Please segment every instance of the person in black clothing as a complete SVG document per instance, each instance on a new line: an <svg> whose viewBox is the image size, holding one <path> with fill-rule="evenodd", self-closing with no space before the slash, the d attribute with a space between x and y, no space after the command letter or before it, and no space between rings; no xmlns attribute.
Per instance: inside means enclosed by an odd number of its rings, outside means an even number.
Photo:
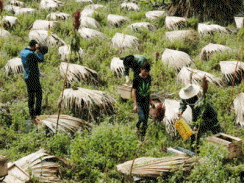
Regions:
<svg viewBox="0 0 245 184"><path fill-rule="evenodd" d="M29 42L29 46L24 48L20 53L21 59L25 72L25 81L27 86L28 98L28 106L31 118L34 123L36 123L35 119L37 115L38 116L41 115L42 94L42 89L40 81L40 74L38 66L39 61L40 62L45 62L43 53L39 51L39 45L36 40L32 40ZM35 98L36 100L36 105L34 109L35 102ZM37 53L34 52L37 51Z"/></svg>
<svg viewBox="0 0 245 184"><path fill-rule="evenodd" d="M123 60L123 64L125 69L124 72L125 77L126 75L126 84L129 84L130 80L129 82L129 69L131 68L133 70L134 74L134 78L140 74L141 70L140 70L143 64L148 61L145 57L146 56L138 55L129 55L125 57L121 57L119 58Z"/></svg>
<svg viewBox="0 0 245 184"><path fill-rule="evenodd" d="M134 78L133 83L132 95L134 104L134 109L133 109L135 113L138 113L138 120L136 124L136 129L137 133L139 133L141 122L142 124L142 131L141 133L143 140L146 133L147 126L149 113L150 105L149 107L150 103L154 108L154 105L152 101L150 91L151 81L151 77L149 74L150 68L150 64L146 62L143 65L141 68L141 72L139 75Z"/></svg>

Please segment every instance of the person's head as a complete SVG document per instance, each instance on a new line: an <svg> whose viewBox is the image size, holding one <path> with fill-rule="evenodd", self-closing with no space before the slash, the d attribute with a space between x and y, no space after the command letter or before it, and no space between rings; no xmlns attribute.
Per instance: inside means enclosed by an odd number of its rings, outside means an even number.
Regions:
<svg viewBox="0 0 245 184"><path fill-rule="evenodd" d="M134 59L134 56L133 55L129 55L125 57L121 57L119 58L123 60L123 65L127 67L131 67L133 63Z"/></svg>
<svg viewBox="0 0 245 184"><path fill-rule="evenodd" d="M144 62L141 68L141 74L143 78L147 77L149 75L150 69L150 64L148 62Z"/></svg>
<svg viewBox="0 0 245 184"><path fill-rule="evenodd" d="M35 40L31 40L29 43L29 47L33 50L36 50L36 44L37 44L39 43Z"/></svg>
<svg viewBox="0 0 245 184"><path fill-rule="evenodd" d="M194 84L190 84L180 90L179 94L180 98L186 100L187 103L190 104L196 104L194 103L198 100L198 96L197 96L198 94L201 90L200 86Z"/></svg>

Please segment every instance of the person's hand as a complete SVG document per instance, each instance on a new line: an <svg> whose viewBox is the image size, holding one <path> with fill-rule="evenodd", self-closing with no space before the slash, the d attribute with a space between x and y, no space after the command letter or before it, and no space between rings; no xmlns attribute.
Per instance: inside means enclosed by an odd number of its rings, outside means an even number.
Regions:
<svg viewBox="0 0 245 184"><path fill-rule="evenodd" d="M177 115L179 118L182 114L182 112L178 112Z"/></svg>
<svg viewBox="0 0 245 184"><path fill-rule="evenodd" d="M154 103L151 103L152 108L155 109L156 107Z"/></svg>
<svg viewBox="0 0 245 184"><path fill-rule="evenodd" d="M193 130L196 131L197 131L197 128L195 126Z"/></svg>
<svg viewBox="0 0 245 184"><path fill-rule="evenodd" d="M138 112L138 108L137 105L135 105L133 111L134 109L135 114L136 113Z"/></svg>

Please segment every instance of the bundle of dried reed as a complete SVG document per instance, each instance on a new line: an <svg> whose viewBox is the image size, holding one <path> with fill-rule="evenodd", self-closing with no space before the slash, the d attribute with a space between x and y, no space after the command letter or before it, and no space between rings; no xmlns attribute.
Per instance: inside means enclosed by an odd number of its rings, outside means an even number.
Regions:
<svg viewBox="0 0 245 184"><path fill-rule="evenodd" d="M174 30L184 27L186 22L187 22L187 19L183 17L167 16L166 15L165 24L165 25L168 29L173 30Z"/></svg>
<svg viewBox="0 0 245 184"><path fill-rule="evenodd" d="M172 170L178 170L187 171L191 169L194 165L194 164L198 162L198 158L196 157L192 157L190 158L184 155L180 154L175 156L170 156L161 158L145 157L135 159L131 174L134 176L139 177L158 177L162 175L166 175L168 173ZM131 160L121 164L117 165L117 170L123 173L124 174L129 175L130 173L131 168L133 160Z"/></svg>
<svg viewBox="0 0 245 184"><path fill-rule="evenodd" d="M80 81L82 80L86 82L87 83L91 83L95 85L98 84L98 80L99 80L97 72L91 69L84 66L79 65L75 64L69 64L68 70L67 73L67 81L70 85L71 84L75 81L81 82ZM67 63L65 62L61 62L60 67L60 73L63 78L65 78L66 71L67 67Z"/></svg>
<svg viewBox="0 0 245 184"><path fill-rule="evenodd" d="M11 72L11 70L14 75L21 73L23 73L24 69L22 63L21 58L16 57L11 59L10 59L7 63L4 68L6 76L9 76Z"/></svg>
<svg viewBox="0 0 245 184"><path fill-rule="evenodd" d="M77 132L78 131L84 131L85 129L89 131L91 131L92 127L93 126L89 123L81 119L73 117L66 115L60 115L58 125L58 132L70 133L73 134ZM56 133L56 128L58 115L41 115L40 117L39 115L40 124L43 126L47 126L52 132Z"/></svg>
<svg viewBox="0 0 245 184"><path fill-rule="evenodd" d="M130 19L128 17L117 15L110 14L107 16L107 20L109 24L114 26L119 27L123 24L127 22L130 22Z"/></svg>
<svg viewBox="0 0 245 184"><path fill-rule="evenodd" d="M207 61L211 55L216 54L218 52L231 51L232 49L226 46L218 44L214 44L210 43L202 49L200 54L200 58L203 60L206 60Z"/></svg>
<svg viewBox="0 0 245 184"><path fill-rule="evenodd" d="M101 117L102 117L103 114L110 115L114 114L114 104L117 102L111 96L106 93L102 91L85 89L86 88L70 88L64 90L64 93L62 101L62 108L68 108L75 112L74 113L74 114L79 116L86 120L95 120ZM61 95L58 101L58 105L61 101Z"/></svg>
<svg viewBox="0 0 245 184"><path fill-rule="evenodd" d="M190 78L191 74L193 74L192 77L192 83L199 85L199 83L203 78L205 74L208 81L215 84L218 86L222 86L224 85L221 79L216 78L215 76L209 73L195 69L194 69L187 67L183 67L180 71L178 75L177 76L177 82L186 86L191 83Z"/></svg>
<svg viewBox="0 0 245 184"><path fill-rule="evenodd" d="M226 82L231 85L233 83L234 75L234 74L236 70L235 80L239 82L240 81L242 80L244 73L244 62L234 61L220 61L220 65L221 71L225 79L225 83Z"/></svg>
<svg viewBox="0 0 245 184"><path fill-rule="evenodd" d="M161 58L163 65L168 65L169 69L171 67L175 68L175 70L179 71L182 67L186 66L190 66L193 62L189 55L187 53L180 51L169 49L165 49L164 53L162 54L162 58Z"/></svg>

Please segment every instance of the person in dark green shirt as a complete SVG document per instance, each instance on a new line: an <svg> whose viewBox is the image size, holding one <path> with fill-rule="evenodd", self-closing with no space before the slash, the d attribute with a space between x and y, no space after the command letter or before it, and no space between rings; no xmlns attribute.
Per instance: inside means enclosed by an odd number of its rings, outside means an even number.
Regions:
<svg viewBox="0 0 245 184"><path fill-rule="evenodd" d="M146 132L148 121L149 112L150 106L151 104L154 108L154 105L152 101L150 92L151 82L151 77L149 74L150 68L150 64L146 62L141 68L141 73L133 79L132 96L134 104L134 109L135 113L138 113L138 120L136 124L136 130L138 134L139 132L141 123L142 125L142 129L141 133L142 137L143 140L146 133Z"/></svg>
<svg viewBox="0 0 245 184"><path fill-rule="evenodd" d="M145 56L141 55L129 55L125 57L121 57L119 58L123 60L123 64L125 69L124 72L125 77L126 75L126 84L129 84L130 80L129 82L129 69L131 68L133 70L134 74L134 78L140 74L141 70L140 70L144 63L148 61Z"/></svg>
<svg viewBox="0 0 245 184"><path fill-rule="evenodd" d="M179 95L181 99L179 111L178 116L180 117L187 108L187 104L191 107L192 111L192 120L194 128L193 130L195 131L199 130L197 133L197 143L195 144L199 145L199 141L202 134L209 130L214 134L216 134L224 131L221 127L217 117L217 113L213 103L211 100L211 96L207 94L205 94L205 99L203 96L199 98L198 99L198 94L201 90L199 86L194 84L189 84L189 85L185 87L180 90ZM191 147L192 151L194 151L193 144L195 140L195 135L194 133L191 137ZM200 119L203 121L200 121L200 125L196 125L196 122Z"/></svg>

